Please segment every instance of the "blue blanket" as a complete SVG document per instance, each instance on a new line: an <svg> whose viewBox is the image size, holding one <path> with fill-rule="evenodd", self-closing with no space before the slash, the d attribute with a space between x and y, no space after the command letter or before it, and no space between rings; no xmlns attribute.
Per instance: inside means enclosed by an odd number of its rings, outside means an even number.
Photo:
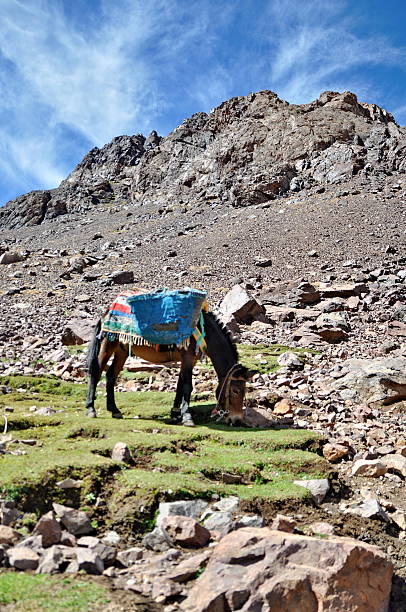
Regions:
<svg viewBox="0 0 406 612"><path fill-rule="evenodd" d="M175 345L179 346L191 337L197 326L202 309L206 300L206 292L190 289L172 291L165 289L152 293L146 293L127 297L134 320L134 327L137 334L152 344Z"/></svg>

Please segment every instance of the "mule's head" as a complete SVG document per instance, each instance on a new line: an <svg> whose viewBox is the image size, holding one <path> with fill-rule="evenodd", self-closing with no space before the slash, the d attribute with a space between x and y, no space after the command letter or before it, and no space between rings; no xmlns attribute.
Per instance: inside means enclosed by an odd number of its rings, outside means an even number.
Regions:
<svg viewBox="0 0 406 612"><path fill-rule="evenodd" d="M246 384L257 372L249 369L239 363L231 375L229 381L220 381L216 391L216 395L220 408L229 411L225 418L226 422L234 425L243 424L244 414L243 407L246 389Z"/></svg>

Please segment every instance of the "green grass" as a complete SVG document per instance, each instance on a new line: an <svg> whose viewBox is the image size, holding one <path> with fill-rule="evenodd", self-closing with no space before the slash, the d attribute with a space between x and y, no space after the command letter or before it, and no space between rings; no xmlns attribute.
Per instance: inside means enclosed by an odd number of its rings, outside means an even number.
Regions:
<svg viewBox="0 0 406 612"><path fill-rule="evenodd" d="M210 497L214 492L223 495L236 494L245 499L301 499L308 494L304 489L293 485L293 480L303 476L309 477L325 476L329 469L327 463L311 450L318 446L318 436L313 432L296 429L270 430L235 428L212 422L207 418L214 404L206 401L195 403L193 408L197 425L194 429L167 423L174 394L161 392L117 393L117 403L125 418L121 420L112 419L105 409L105 400L102 385L95 405L99 415L96 420L86 419L84 405L86 385L63 382L55 378L14 376L3 378L2 383L12 388L12 393L0 396L0 415L2 405L13 406L14 412L9 414L9 431L16 441L9 445L9 450L25 452L19 455L6 454L1 457L0 495L16 501L23 510L39 513L49 510L53 501L77 507L87 507L93 519L114 525L117 513L124 517L121 506L130 506L138 517L133 524L135 530L142 529L159 501L187 496ZM129 467L111 460L111 452L116 442L126 442L133 454L135 463ZM68 477L84 481L80 489L60 489L56 483ZM107 510L102 517L93 512L93 499L100 495L106 499ZM50 406L58 412L50 416L34 415L29 408L33 407ZM224 473L241 476L241 483L231 484L224 480ZM18 441L26 439L36 440L36 445L30 447Z"/></svg>
<svg viewBox="0 0 406 612"><path fill-rule="evenodd" d="M53 612L91 612L110 602L109 592L106 588L89 580L68 578L51 577L44 575L31 575L24 573L7 572L0 574L0 609L5 612L27 612L37 612L49 610Z"/></svg>
<svg viewBox="0 0 406 612"><path fill-rule="evenodd" d="M278 357L287 351L295 352L296 353L304 358L306 352L309 352L308 349L303 349L291 348L287 346L275 344L267 345L263 344L253 345L248 345L238 344L238 350L241 363L250 369L258 370L261 373L274 372L280 367L277 362Z"/></svg>

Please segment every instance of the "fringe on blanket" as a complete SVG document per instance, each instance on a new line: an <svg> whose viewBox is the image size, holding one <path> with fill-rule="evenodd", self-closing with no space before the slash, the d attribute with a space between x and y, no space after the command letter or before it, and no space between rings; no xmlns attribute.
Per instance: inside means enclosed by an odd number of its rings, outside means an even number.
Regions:
<svg viewBox="0 0 406 612"><path fill-rule="evenodd" d="M102 332L102 336L113 342L117 340L125 344L136 346L147 346L158 350L160 345L152 343L140 336L137 336L133 334L121 333L115 333L110 331ZM180 349L188 349L190 343L190 339L189 337L176 346Z"/></svg>

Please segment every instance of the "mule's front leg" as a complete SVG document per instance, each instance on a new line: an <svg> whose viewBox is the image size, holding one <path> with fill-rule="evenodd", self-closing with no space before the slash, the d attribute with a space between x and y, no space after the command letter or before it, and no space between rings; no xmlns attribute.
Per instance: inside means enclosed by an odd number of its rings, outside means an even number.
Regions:
<svg viewBox="0 0 406 612"><path fill-rule="evenodd" d="M106 373L106 386L107 406L107 410L111 412L113 418L123 418L121 412L117 407L115 402L114 387L119 374L123 367L127 357L127 352L120 346L115 352L113 361Z"/></svg>
<svg viewBox="0 0 406 612"><path fill-rule="evenodd" d="M100 370L98 364L89 371L88 389L86 401L86 415L91 418L96 418L96 412L94 406L95 397L96 393L96 388L100 378Z"/></svg>

